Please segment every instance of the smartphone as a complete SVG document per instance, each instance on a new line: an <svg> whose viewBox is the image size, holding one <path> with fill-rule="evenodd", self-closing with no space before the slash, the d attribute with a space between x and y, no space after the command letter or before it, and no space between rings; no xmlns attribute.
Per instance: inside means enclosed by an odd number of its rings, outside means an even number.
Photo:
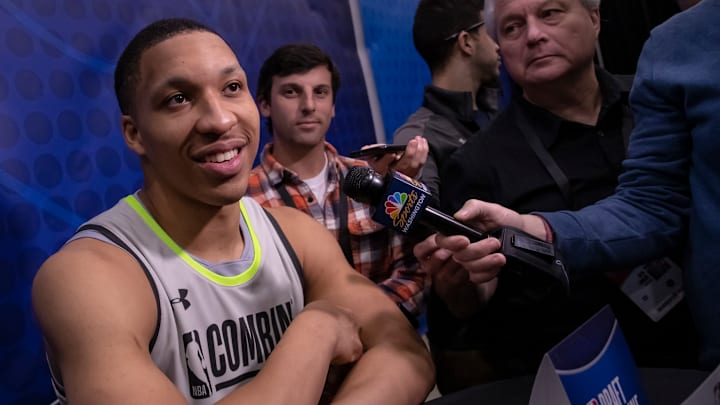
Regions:
<svg viewBox="0 0 720 405"><path fill-rule="evenodd" d="M377 157L390 153L402 152L406 149L406 145L396 144L382 144L371 147L350 152L348 156L352 158Z"/></svg>

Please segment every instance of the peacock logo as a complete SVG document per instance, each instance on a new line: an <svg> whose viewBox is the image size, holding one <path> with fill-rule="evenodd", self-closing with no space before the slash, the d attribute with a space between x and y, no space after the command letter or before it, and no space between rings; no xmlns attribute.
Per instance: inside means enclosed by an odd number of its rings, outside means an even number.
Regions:
<svg viewBox="0 0 720 405"><path fill-rule="evenodd" d="M407 200L407 193L395 192L388 196L384 204L385 208L385 213L389 215L394 221L400 213L403 206Z"/></svg>

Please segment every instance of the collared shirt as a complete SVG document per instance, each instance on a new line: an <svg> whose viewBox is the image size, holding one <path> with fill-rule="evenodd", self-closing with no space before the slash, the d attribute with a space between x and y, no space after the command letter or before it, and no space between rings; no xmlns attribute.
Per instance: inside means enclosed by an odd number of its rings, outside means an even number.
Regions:
<svg viewBox="0 0 720 405"><path fill-rule="evenodd" d="M365 161L340 156L331 144L325 143L328 166L328 186L325 200L321 203L317 201L309 186L302 181L297 174L283 166L272 154L273 144L269 143L264 147L261 157L261 163L251 171L246 194L253 198L264 207L277 207L287 205L278 190L282 187L286 189L295 207L312 216L338 238L340 233L341 222L339 216L342 210L341 197L347 200L347 224L354 266L357 271L379 285L401 308L406 314L419 315L423 307L423 298L425 293L427 274L422 271L412 252L414 244L410 238L390 230L372 220L370 209L367 205L355 201L341 193L341 178L346 175L350 167L367 165Z"/></svg>
<svg viewBox="0 0 720 405"><path fill-rule="evenodd" d="M426 138L430 149L427 159L418 177L430 190L433 196L432 205L438 205L441 186L440 181L440 169L450 155L460 146L475 135L477 131L486 127L498 113L498 89L484 88L479 89L473 102L473 96L471 92L460 92L446 90L429 84L425 89L422 107L412 114L403 125L396 130L393 136L393 143L405 144L419 134Z"/></svg>

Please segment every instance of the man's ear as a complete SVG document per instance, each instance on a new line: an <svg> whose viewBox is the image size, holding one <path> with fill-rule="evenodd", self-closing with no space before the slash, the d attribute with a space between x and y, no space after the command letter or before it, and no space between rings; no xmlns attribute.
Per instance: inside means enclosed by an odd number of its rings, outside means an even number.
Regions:
<svg viewBox="0 0 720 405"><path fill-rule="evenodd" d="M270 117L270 106L265 99L258 100L259 110L262 116L266 118Z"/></svg>
<svg viewBox="0 0 720 405"><path fill-rule="evenodd" d="M471 34L467 32L462 31L455 40L457 45L462 52L467 55L471 55L473 52L473 45L471 41Z"/></svg>
<svg viewBox="0 0 720 405"><path fill-rule="evenodd" d="M590 16L596 35L596 39L599 35L601 26L600 21L600 11L599 7L590 12Z"/></svg>
<svg viewBox="0 0 720 405"><path fill-rule="evenodd" d="M122 115L121 120L121 125L123 137L125 141L129 148L139 155L144 155L145 151L141 135L131 116L129 115Z"/></svg>

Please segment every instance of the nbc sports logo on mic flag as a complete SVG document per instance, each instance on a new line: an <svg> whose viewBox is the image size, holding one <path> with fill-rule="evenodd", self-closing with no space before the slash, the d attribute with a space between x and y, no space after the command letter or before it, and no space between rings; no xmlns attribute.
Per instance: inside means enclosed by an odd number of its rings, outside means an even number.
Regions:
<svg viewBox="0 0 720 405"><path fill-rule="evenodd" d="M385 209L385 213L391 217L394 221L396 219L402 209L402 208L407 200L407 193L395 192L388 196L384 204Z"/></svg>
<svg viewBox="0 0 720 405"><path fill-rule="evenodd" d="M389 182L385 191L384 197L379 201L375 207L372 218L375 221L399 232L406 233L411 229L415 221L429 201L429 192L425 186L411 178L394 171L392 178Z"/></svg>

